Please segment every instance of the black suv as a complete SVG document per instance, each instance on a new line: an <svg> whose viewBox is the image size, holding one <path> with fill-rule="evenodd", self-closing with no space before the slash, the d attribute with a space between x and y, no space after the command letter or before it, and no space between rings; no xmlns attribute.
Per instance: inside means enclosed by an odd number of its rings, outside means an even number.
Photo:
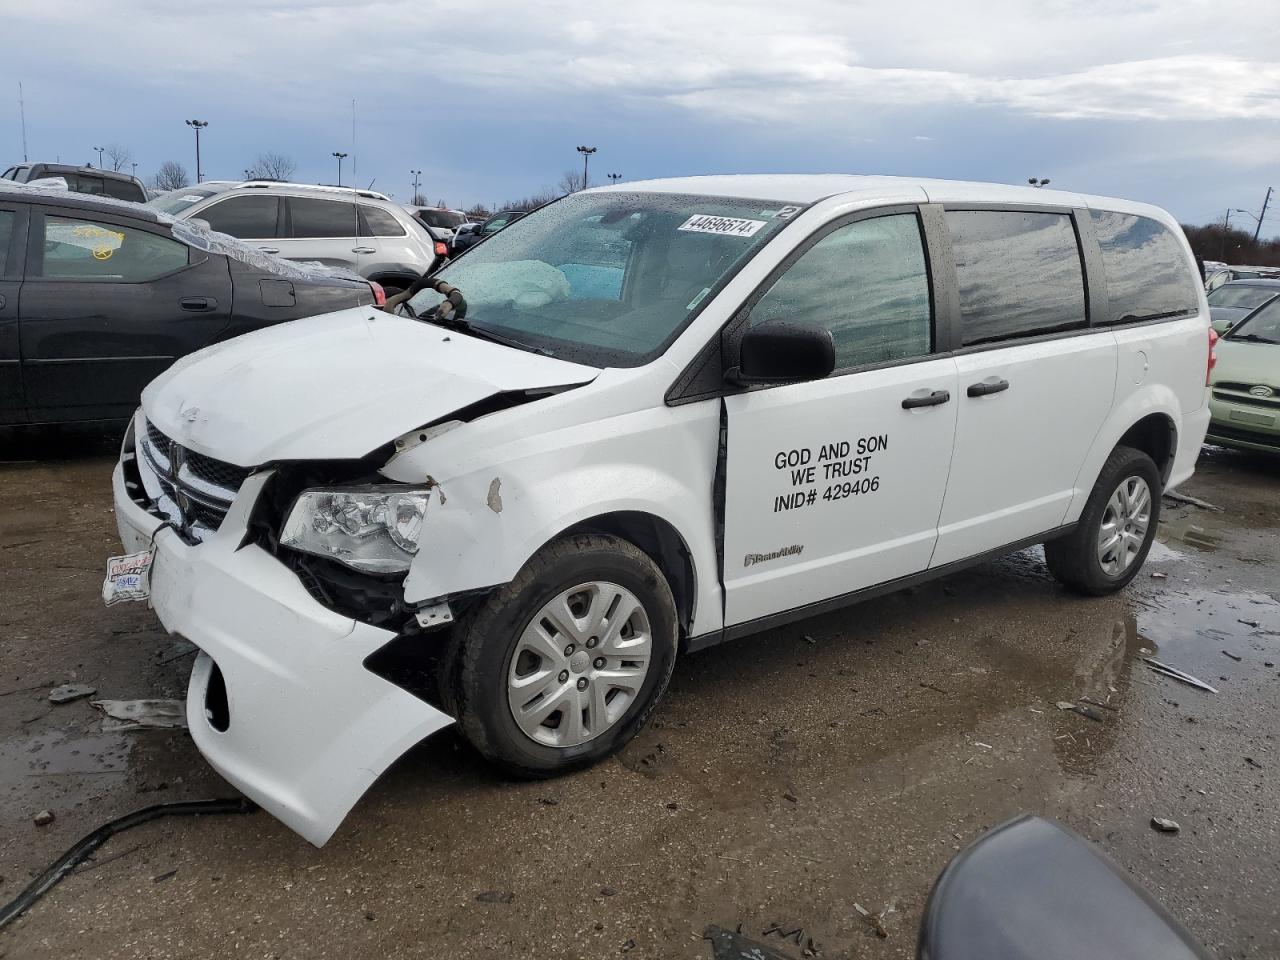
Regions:
<svg viewBox="0 0 1280 960"><path fill-rule="evenodd" d="M142 388L176 359L205 346L274 323L378 302L382 290L357 277L344 277L326 269L279 260L231 238L173 220L146 207L68 192L20 187L0 180L0 425L77 422L128 418L137 406Z"/></svg>
<svg viewBox="0 0 1280 960"><path fill-rule="evenodd" d="M147 194L141 180L128 174L85 166L81 167L71 165L42 163L25 163L7 168L0 178L23 183L46 178L60 177L66 181L68 189L75 192L141 203L147 201Z"/></svg>

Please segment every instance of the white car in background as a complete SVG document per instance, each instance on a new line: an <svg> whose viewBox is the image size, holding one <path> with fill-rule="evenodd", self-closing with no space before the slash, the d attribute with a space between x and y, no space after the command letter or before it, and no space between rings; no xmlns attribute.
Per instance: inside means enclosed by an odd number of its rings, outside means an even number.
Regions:
<svg viewBox="0 0 1280 960"><path fill-rule="evenodd" d="M168 192L145 205L179 219L201 219L212 229L256 245L264 251L290 260L310 262L346 269L381 285L390 295L399 292L436 267L446 251L416 218L383 194L368 190L258 180L254 181L210 181Z"/></svg>
<svg viewBox="0 0 1280 960"><path fill-rule="evenodd" d="M1208 308L1193 255L1175 219L1154 206L1026 187L858 176L705 176L582 190L531 212L444 268L392 313L356 308L256 332L181 360L146 389L113 476L115 514L128 556L113 558L103 596L149 597L163 626L200 647L186 702L191 734L205 758L235 786L313 843L324 844L369 784L418 740L451 723L488 759L516 775L540 777L580 768L618 751L651 716L681 654L831 610L1040 542L1055 577L1086 596L1119 591L1140 571L1156 533L1162 493L1191 477L1209 418L1205 385L1213 360Z"/></svg>

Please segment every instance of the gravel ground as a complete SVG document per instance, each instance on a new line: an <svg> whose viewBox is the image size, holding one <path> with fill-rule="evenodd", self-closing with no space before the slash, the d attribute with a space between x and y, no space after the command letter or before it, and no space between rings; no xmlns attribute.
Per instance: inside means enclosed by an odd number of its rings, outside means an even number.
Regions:
<svg viewBox="0 0 1280 960"><path fill-rule="evenodd" d="M410 752L367 794L326 847L317 851L264 814L156 821L115 838L0 936L0 958L612 957L710 958L702 932L711 923L757 936L774 922L802 927L824 958L912 958L921 911L933 880L953 853L991 826L1025 810L1060 819L1106 849L1221 959L1280 956L1280 776L1276 737L1280 687L1280 461L1208 448L1186 491L1222 511L1166 501L1159 542L1140 577L1122 595L1089 601L1068 594L1046 575L1037 549L922 587L684 658L654 723L616 759L570 777L532 784L501 780L448 729ZM108 819L159 801L234 796L180 730L107 733L87 700L52 706L47 692L61 682L87 683L111 699L182 696L192 657L141 605L100 605L102 559L118 548L108 494L115 441L111 436L0 437L0 577L0 900L7 900L74 841ZM1216 696L1156 675L1139 660L1144 650L1213 684ZM1054 707L1084 695L1108 704L1097 721ZM889 912L882 940L859 917L853 903ZM1178 835L1151 830L1152 815L1179 821ZM800 957L798 946L767 938L780 954ZM57 819L38 827L32 817L47 808Z"/></svg>

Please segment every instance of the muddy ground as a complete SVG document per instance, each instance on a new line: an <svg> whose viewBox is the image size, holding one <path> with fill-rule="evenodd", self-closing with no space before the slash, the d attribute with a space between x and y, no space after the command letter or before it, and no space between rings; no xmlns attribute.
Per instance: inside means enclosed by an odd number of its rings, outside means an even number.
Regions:
<svg viewBox="0 0 1280 960"><path fill-rule="evenodd" d="M117 837L0 936L0 957L27 958L710 957L702 931L713 923L758 935L775 921L801 927L824 958L910 958L929 885L958 848L1021 810L1059 818L1099 845L1153 892L1219 959L1280 957L1280 535L1280 461L1208 448L1186 492L1222 507L1222 513L1167 501L1158 544L1142 574L1122 596L1088 601L1068 594L1046 575L1036 549L914 590L684 658L655 722L617 758L578 775L543 783L511 783L496 776L449 730L420 745L378 782L322 851L309 846L265 814L153 822ZM100 606L102 559L117 548L108 494L114 439L78 435L0 438L0 660L0 901L6 901L74 841L108 819L159 801L235 795L203 762L185 732L106 733L88 701L51 706L49 688L73 680L115 699L182 696L192 658L140 605ZM1216 696L1156 675L1140 659L1143 649L1213 684ZM1054 707L1083 695L1109 704L1100 722ZM853 904L888 913L884 940L860 919ZM1155 833L1152 815L1179 821L1180 834ZM796 945L766 938L782 954L800 957ZM45 808L57 818L41 828L31 818Z"/></svg>

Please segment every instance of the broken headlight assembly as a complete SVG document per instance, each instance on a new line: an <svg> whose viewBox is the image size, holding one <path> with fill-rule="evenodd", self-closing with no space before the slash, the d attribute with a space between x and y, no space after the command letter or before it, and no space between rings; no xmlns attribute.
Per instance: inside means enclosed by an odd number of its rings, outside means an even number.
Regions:
<svg viewBox="0 0 1280 960"><path fill-rule="evenodd" d="M397 486L305 489L295 500L280 531L279 542L281 546L327 558L359 571L377 574L404 572L408 570L417 550L430 494L430 490Z"/></svg>

